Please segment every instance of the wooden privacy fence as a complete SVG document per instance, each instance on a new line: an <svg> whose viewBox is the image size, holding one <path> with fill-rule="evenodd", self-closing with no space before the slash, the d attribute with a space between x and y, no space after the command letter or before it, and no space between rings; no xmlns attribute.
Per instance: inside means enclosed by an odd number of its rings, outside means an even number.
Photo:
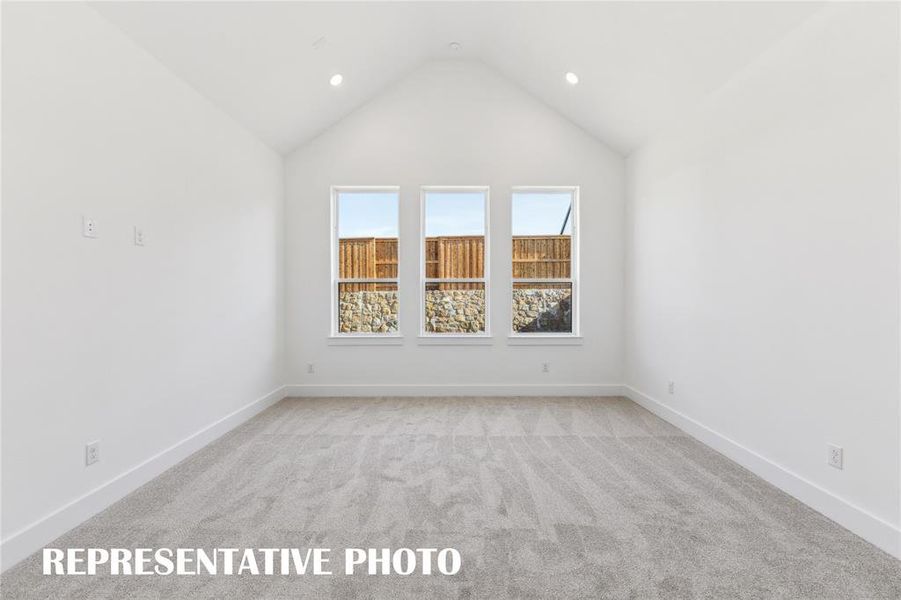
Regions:
<svg viewBox="0 0 901 600"><path fill-rule="evenodd" d="M396 278L398 261L398 238L372 238L348 238L340 239L339 248L339 278ZM396 290L396 283L347 283L341 285L340 291L355 291Z"/></svg>
<svg viewBox="0 0 901 600"><path fill-rule="evenodd" d="M535 279L569 278L571 271L571 236L513 236L513 277ZM484 277L484 236L443 236L426 238L426 277L441 279L463 279ZM396 278L398 261L398 238L370 238L344 238L339 240L339 278ZM395 283L353 283L342 285L341 291L376 290L396 290ZM482 283L472 284L433 284L439 289L446 287L455 289L482 288Z"/></svg>
<svg viewBox="0 0 901 600"><path fill-rule="evenodd" d="M513 278L543 279L566 278L571 277L571 236L514 236L512 257L513 269Z"/></svg>
<svg viewBox="0 0 901 600"><path fill-rule="evenodd" d="M425 253L425 266L426 278L455 278L459 279L480 278L484 277L484 236L458 236L456 237L442 237L426 238ZM426 289L483 289L484 285L480 283L429 283Z"/></svg>

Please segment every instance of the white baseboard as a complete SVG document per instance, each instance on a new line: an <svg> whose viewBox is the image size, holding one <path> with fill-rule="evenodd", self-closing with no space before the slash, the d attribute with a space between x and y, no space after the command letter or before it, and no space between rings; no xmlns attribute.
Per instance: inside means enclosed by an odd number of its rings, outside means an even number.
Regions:
<svg viewBox="0 0 901 600"><path fill-rule="evenodd" d="M901 530L890 523L843 499L814 483L776 463L651 397L625 384L624 395L640 405L774 485L859 536L897 558L901 558Z"/></svg>
<svg viewBox="0 0 901 600"><path fill-rule="evenodd" d="M10 535L0 543L0 570L6 570L73 528L101 511L211 442L285 397L287 388L282 386L208 425L200 430L110 480L37 521Z"/></svg>
<svg viewBox="0 0 901 600"><path fill-rule="evenodd" d="M621 396L625 393L621 384L349 384L294 384L286 386L288 397L356 397L417 396L437 397L460 396Z"/></svg>

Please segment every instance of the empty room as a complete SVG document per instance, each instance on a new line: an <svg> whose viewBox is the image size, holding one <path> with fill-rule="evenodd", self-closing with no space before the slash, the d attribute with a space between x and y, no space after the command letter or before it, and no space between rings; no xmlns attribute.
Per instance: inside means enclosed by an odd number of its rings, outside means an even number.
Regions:
<svg viewBox="0 0 901 600"><path fill-rule="evenodd" d="M4 599L669 599L898 600L901 590L901 6L895 2L522 2L77 1L0 3L2 187L0 596Z"/></svg>

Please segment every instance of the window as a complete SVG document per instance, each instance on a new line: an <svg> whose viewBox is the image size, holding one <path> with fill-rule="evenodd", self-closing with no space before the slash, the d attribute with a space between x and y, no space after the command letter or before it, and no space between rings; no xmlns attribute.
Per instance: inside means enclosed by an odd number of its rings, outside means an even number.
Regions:
<svg viewBox="0 0 901 600"><path fill-rule="evenodd" d="M512 330L514 335L530 334L539 335L577 335L577 296L578 234L577 211L578 188L514 188L512 197Z"/></svg>
<svg viewBox="0 0 901 600"><path fill-rule="evenodd" d="M459 335L488 335L488 252L487 221L488 187L469 187L465 188L422 188L422 256L421 275L422 305L421 331L424 336Z"/></svg>
<svg viewBox="0 0 901 600"><path fill-rule="evenodd" d="M398 263L399 197L397 188L332 188L333 251L333 335L350 336L372 336L396 334L399 330L398 317Z"/></svg>

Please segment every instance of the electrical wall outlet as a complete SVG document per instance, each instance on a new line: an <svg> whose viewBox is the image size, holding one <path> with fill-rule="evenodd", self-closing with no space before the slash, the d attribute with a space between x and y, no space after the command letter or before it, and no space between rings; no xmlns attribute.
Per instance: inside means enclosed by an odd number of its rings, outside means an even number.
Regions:
<svg viewBox="0 0 901 600"><path fill-rule="evenodd" d="M99 461L100 459L100 441L96 441L86 445L85 460L86 466L89 466Z"/></svg>
<svg viewBox="0 0 901 600"><path fill-rule="evenodd" d="M832 444L827 444L827 463L831 466L838 469L843 469L843 448Z"/></svg>
<svg viewBox="0 0 901 600"><path fill-rule="evenodd" d="M311 362L312 363L307 363L307 373L312 374L315 372L315 364Z"/></svg>
<svg viewBox="0 0 901 600"><path fill-rule="evenodd" d="M668 394L673 395L675 394L675 382L673 381L669 381L668 384L667 391L668 389Z"/></svg>
<svg viewBox="0 0 901 600"><path fill-rule="evenodd" d="M96 222L91 218L84 216L83 221L82 233L84 237L91 238L96 238L98 235L98 228Z"/></svg>
<svg viewBox="0 0 901 600"><path fill-rule="evenodd" d="M549 373L550 369L550 364L549 362L546 362L542 363L542 372L545 373Z"/></svg>
<svg viewBox="0 0 901 600"><path fill-rule="evenodd" d="M135 226L134 229L134 245L139 246L145 246L145 237L143 229L139 227Z"/></svg>

